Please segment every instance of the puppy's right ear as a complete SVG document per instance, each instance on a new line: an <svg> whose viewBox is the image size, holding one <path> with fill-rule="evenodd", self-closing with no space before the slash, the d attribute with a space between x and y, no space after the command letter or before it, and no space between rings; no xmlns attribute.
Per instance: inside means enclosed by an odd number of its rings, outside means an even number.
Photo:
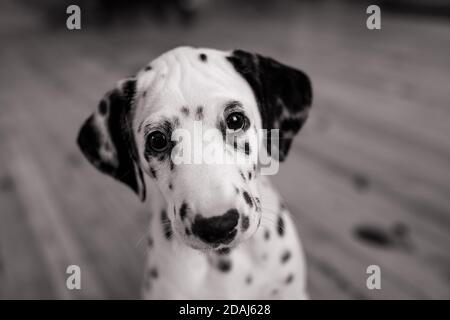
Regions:
<svg viewBox="0 0 450 320"><path fill-rule="evenodd" d="M145 194L146 190L142 171L139 165L139 158L132 128L133 106L136 89L136 80L133 78L120 81L115 89L106 93L95 112L85 121L80 130L78 135L77 142L84 156L98 169L102 172L107 174L124 183L134 190L142 201L145 199Z"/></svg>
<svg viewBox="0 0 450 320"><path fill-rule="evenodd" d="M262 119L262 124L263 128L269 130L267 138L268 138L267 150L268 154L274 156L281 161L285 160L287 156L292 142L295 136L303 126L308 116L312 101L312 86L309 77L302 71L292 67L283 64L271 58L248 52L241 50L234 50L227 59L235 69L248 83L252 89L256 98ZM272 139L271 129L279 129L279 137L278 141Z"/></svg>

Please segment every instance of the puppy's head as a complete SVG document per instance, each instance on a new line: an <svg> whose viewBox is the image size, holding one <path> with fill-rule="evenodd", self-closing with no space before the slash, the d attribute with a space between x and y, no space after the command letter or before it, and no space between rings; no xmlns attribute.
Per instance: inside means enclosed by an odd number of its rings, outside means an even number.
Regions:
<svg viewBox="0 0 450 320"><path fill-rule="evenodd" d="M312 96L310 80L303 72L286 66L269 58L239 50L230 52L182 47L169 51L150 63L134 77L120 81L115 88L104 96L95 112L83 124L78 137L78 144L89 161L101 171L110 175L128 185L137 193L141 200L145 200L144 174L148 175L158 186L171 208L167 213L166 222L171 224L177 236L190 246L199 249L217 249L236 245L251 236L259 226L262 210L256 181L259 173L259 155L262 148L281 161L287 156L293 137L300 129L307 118ZM278 132L278 139L274 140L270 134L276 128ZM269 136L261 134L261 129L268 129Z"/></svg>

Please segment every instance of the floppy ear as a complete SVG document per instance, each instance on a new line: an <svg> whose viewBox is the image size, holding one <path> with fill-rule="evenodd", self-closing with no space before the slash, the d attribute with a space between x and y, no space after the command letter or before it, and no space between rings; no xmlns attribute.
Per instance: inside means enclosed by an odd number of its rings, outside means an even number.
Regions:
<svg viewBox="0 0 450 320"><path fill-rule="evenodd" d="M290 148L293 138L302 127L307 118L312 100L312 92L311 83L308 76L303 72L280 63L270 58L240 50L235 50L227 59L249 84L253 91L256 98L261 115L263 129L268 129L267 146L268 155L277 156L280 161L285 160ZM279 142L271 138L270 129L279 129Z"/></svg>
<svg viewBox="0 0 450 320"><path fill-rule="evenodd" d="M136 89L136 79L127 79L120 81L115 89L106 93L95 112L85 121L80 130L78 135L77 142L82 152L89 161L98 169L103 172L126 184L134 190L142 201L145 199L145 186L142 171L139 165L139 159L136 145L131 126L133 114L133 101Z"/></svg>

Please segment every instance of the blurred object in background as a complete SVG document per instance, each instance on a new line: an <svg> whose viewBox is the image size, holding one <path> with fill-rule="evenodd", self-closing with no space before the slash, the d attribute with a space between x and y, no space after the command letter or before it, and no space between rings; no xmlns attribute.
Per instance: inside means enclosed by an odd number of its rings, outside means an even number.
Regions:
<svg viewBox="0 0 450 320"><path fill-rule="evenodd" d="M27 0L22 0L23 3L41 13L48 26L59 28L64 24L66 17L64 14L68 5L78 5L82 10L83 24L90 26L111 26L117 24L135 24L145 21L154 21L160 23L168 23L173 22L180 23L184 25L190 25L195 22L197 15L208 6L211 7L217 2L227 3L238 10L243 6L251 7L257 11L267 11L277 3L284 2L290 2L294 4L301 2L293 0L230 0L226 1L216 0L129 0L125 1L117 0L43 0L39 1Z"/></svg>
<svg viewBox="0 0 450 320"><path fill-rule="evenodd" d="M450 1L446 0L381 0L377 1L378 5L386 9L391 11L405 14L406 13L410 14L435 16L437 17L439 16L447 18L450 16Z"/></svg>
<svg viewBox="0 0 450 320"><path fill-rule="evenodd" d="M280 4L297 5L311 2L311 0L195 0L129 0L125 1L117 0L43 0L39 1L27 0L20 1L34 9L41 14L47 24L54 28L61 28L64 24L66 17L63 13L69 5L75 4L82 8L83 26L98 26L107 27L120 24L137 24L144 21L154 21L161 24L173 22L188 25L195 23L196 17L208 8L211 8L220 3L225 3L239 11L244 7L251 7L256 11L269 13L273 7ZM376 4L380 6L385 10L403 14L410 14L426 16L432 16L448 18L450 14L450 0L380 0L375 3L370 0L361 1L349 0L343 0L339 2L353 2L361 7ZM313 2L328 3L336 1L318 0Z"/></svg>
<svg viewBox="0 0 450 320"><path fill-rule="evenodd" d="M361 5L365 4L366 7L373 4L378 5L383 11L387 11L402 14L412 14L418 16L429 16L446 18L450 18L450 1L446 0L380 0L376 1L368 0L360 1L362 0L348 0L348 2L353 2L356 4Z"/></svg>
<svg viewBox="0 0 450 320"><path fill-rule="evenodd" d="M186 24L191 24L194 20L196 15L210 0L129 0L125 1L117 0L45 0L39 1L23 0L23 2L41 11L45 9L43 15L50 26L61 26L66 17L60 13L65 11L67 7L74 4L82 8L82 12L83 22L90 26L110 26L114 24L121 23L133 24L138 23L144 20L154 20L160 22L167 22L173 20Z"/></svg>

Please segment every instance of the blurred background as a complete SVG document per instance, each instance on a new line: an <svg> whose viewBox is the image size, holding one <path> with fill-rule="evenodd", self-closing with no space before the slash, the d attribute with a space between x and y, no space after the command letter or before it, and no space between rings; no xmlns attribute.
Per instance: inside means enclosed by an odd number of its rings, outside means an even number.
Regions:
<svg viewBox="0 0 450 320"><path fill-rule="evenodd" d="M295 142L289 157L274 180L294 216L306 251L309 290L313 299L450 299L450 2L442 0L341 1L311 0L220 0L120 1L0 0L0 298L138 298L143 275L146 227L149 219L147 210L126 187L99 173L82 157L75 144L75 138L82 121L91 113L104 93L120 79L133 73L166 50L182 45L228 49L240 48L270 56L304 71L312 78L315 94L310 120ZM66 267L71 264L80 265L82 272L82 291L66 290ZM77 3L81 8L81 30L68 31L66 27L66 6ZM381 30L368 30L366 9L371 3L381 6ZM370 265L381 266L381 290L368 290L366 269Z"/></svg>

